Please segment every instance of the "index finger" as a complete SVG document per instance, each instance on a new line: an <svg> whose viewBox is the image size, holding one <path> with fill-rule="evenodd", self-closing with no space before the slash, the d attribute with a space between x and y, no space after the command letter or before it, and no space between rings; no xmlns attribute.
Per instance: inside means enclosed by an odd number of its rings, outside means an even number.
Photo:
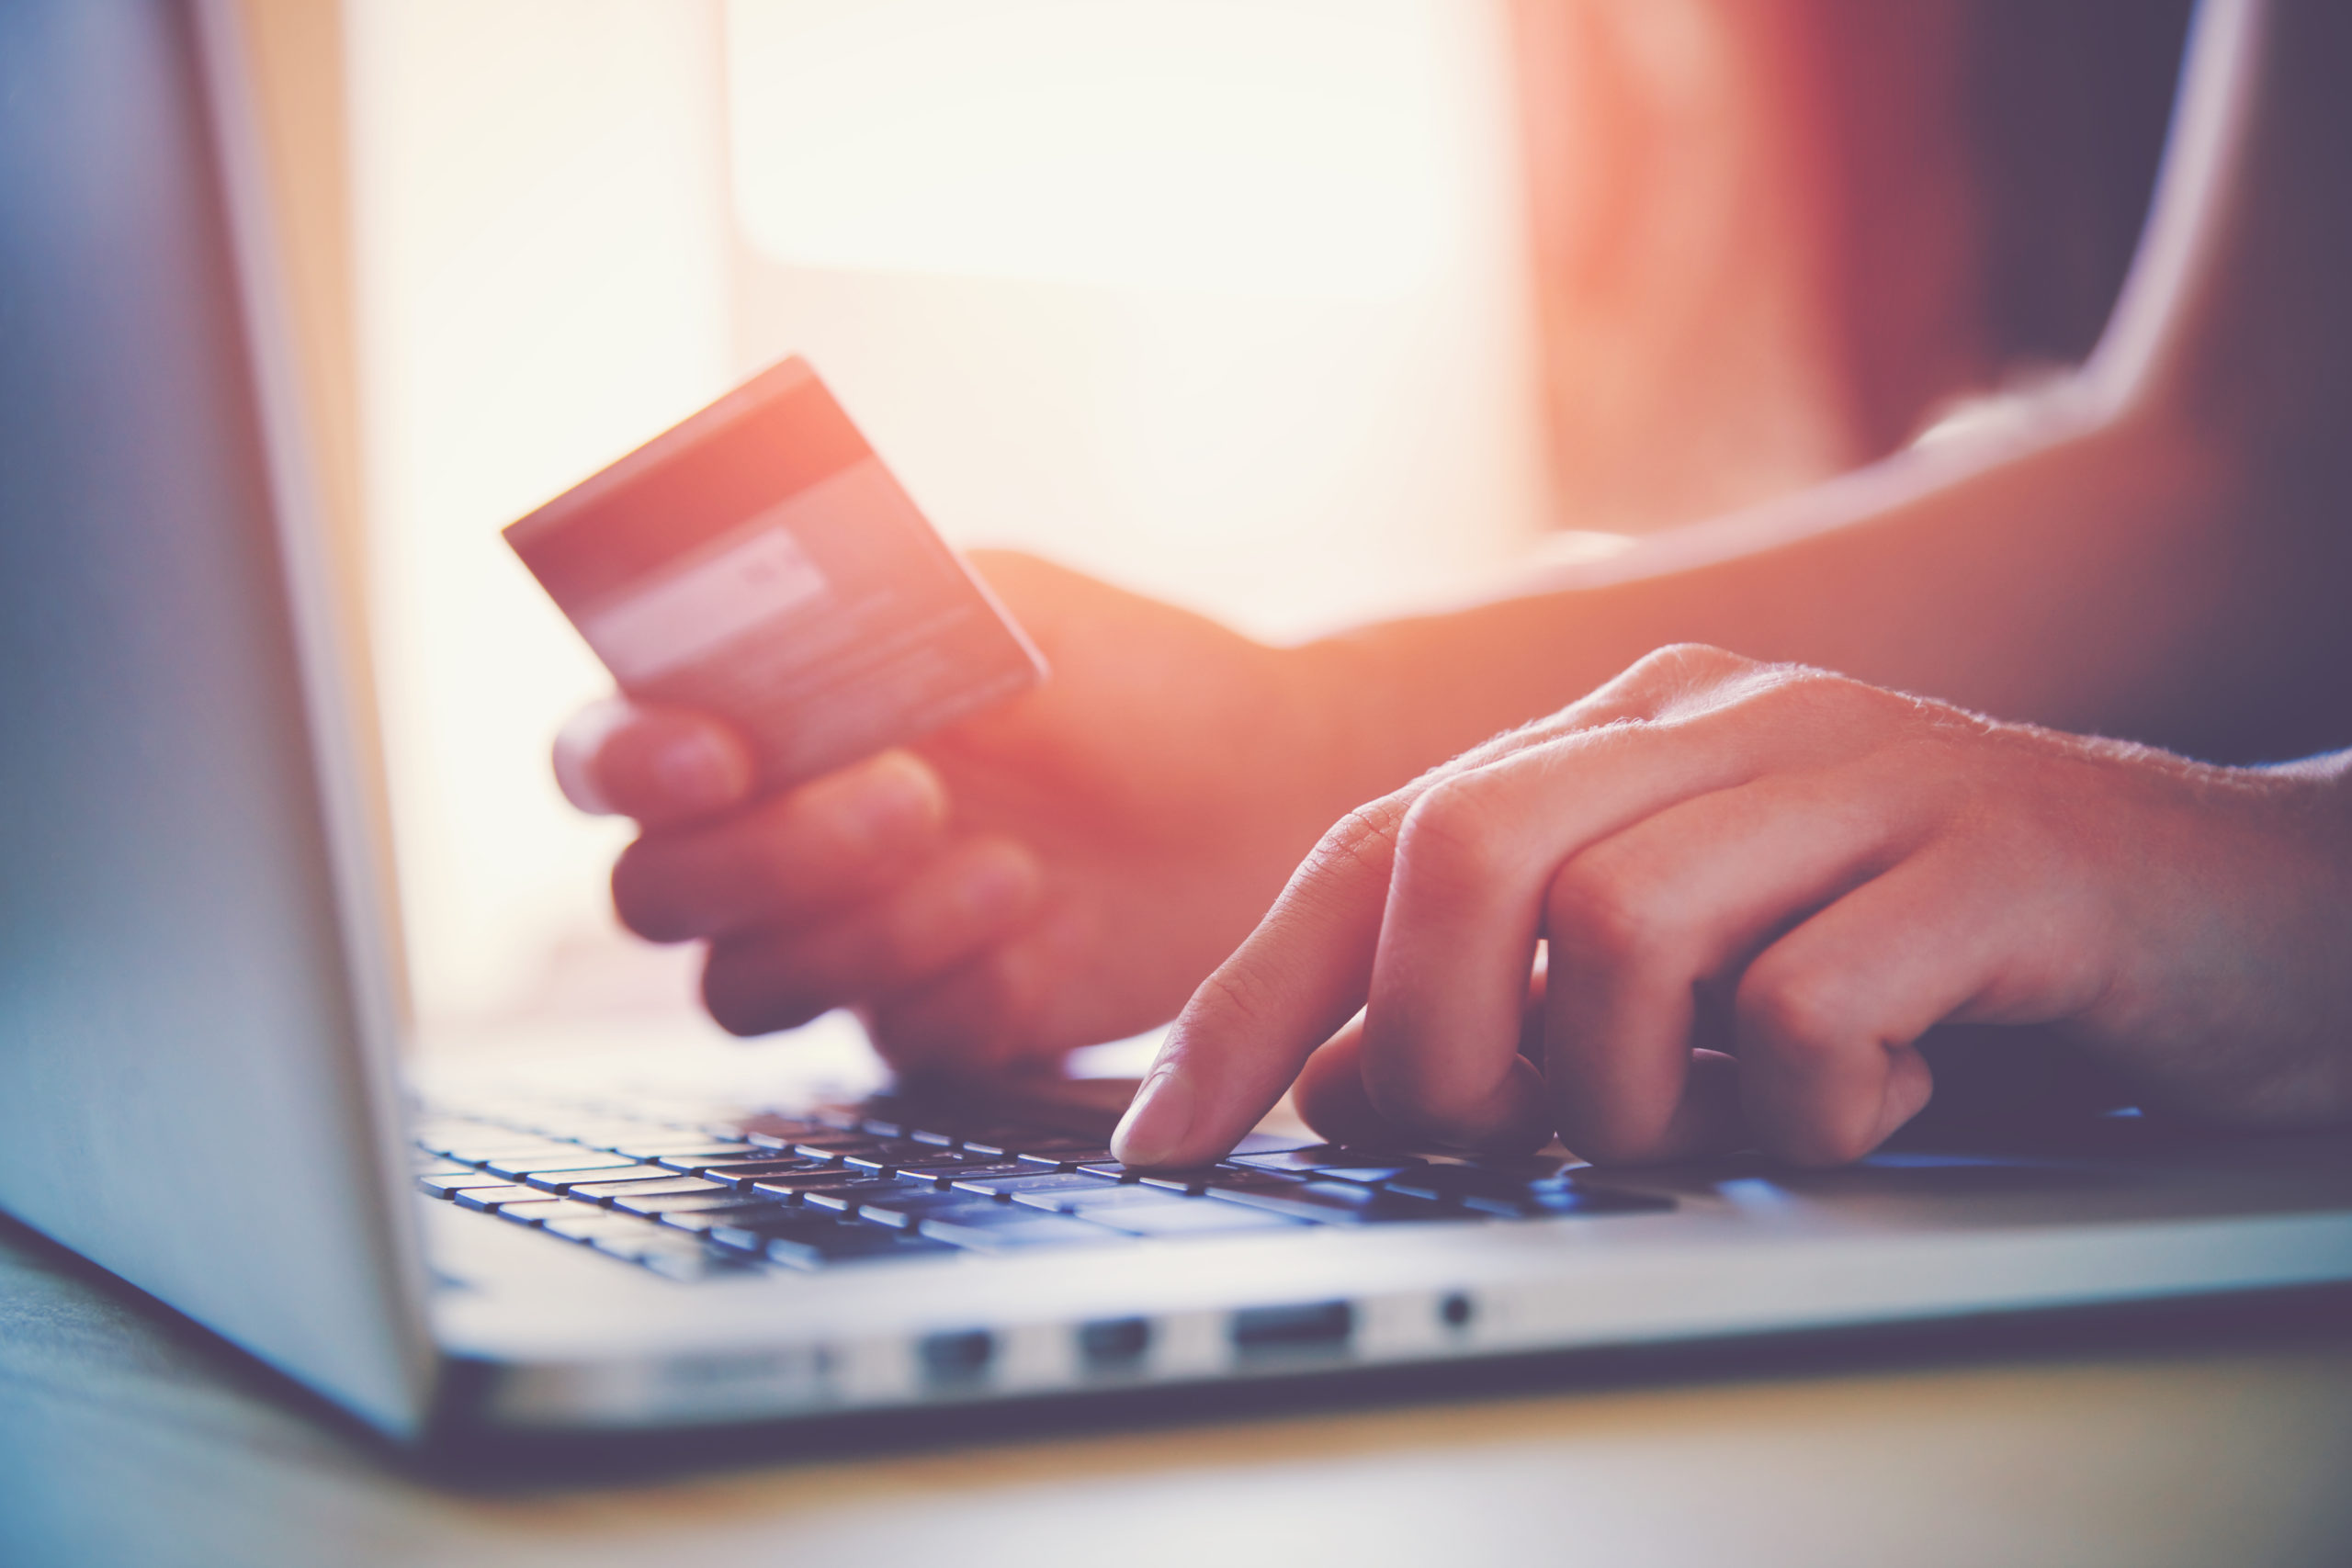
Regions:
<svg viewBox="0 0 2352 1568"><path fill-rule="evenodd" d="M1311 1053L1353 1015L1367 990L1383 915L1398 829L1414 795L1409 789L1352 811L1318 843L1253 933L1202 986L1183 1010L1111 1142L1114 1153L1126 1165L1168 1167L1204 1162L1224 1154L1280 1096Z"/></svg>
<svg viewBox="0 0 2352 1568"><path fill-rule="evenodd" d="M1351 1017L1369 993L1403 824L1417 800L1446 780L1551 738L1649 714L1690 692L1758 667L1736 656L1693 648L1659 650L1579 702L1544 720L1491 741L1341 819L1298 869L1261 924L1196 992L1177 1021L1113 1139L1113 1149L1125 1164L1168 1167L1204 1162L1224 1154L1280 1097L1314 1050Z"/></svg>

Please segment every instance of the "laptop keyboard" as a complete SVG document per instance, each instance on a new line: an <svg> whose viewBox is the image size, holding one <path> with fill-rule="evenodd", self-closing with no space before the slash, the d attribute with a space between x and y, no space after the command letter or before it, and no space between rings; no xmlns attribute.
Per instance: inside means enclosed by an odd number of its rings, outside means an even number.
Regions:
<svg viewBox="0 0 2352 1568"><path fill-rule="evenodd" d="M1659 1212L1672 1200L1592 1184L1583 1163L1560 1155L1499 1159L1359 1148L1252 1135L1226 1161L1193 1171L1140 1173L1118 1165L1095 1132L917 1108L888 1098L797 1114L710 1107L660 1112L555 1104L428 1108L417 1127L417 1186L424 1194L685 1280L767 1269L818 1270L967 1252L999 1254L1044 1247L1111 1247L1345 1225L1470 1223Z"/></svg>

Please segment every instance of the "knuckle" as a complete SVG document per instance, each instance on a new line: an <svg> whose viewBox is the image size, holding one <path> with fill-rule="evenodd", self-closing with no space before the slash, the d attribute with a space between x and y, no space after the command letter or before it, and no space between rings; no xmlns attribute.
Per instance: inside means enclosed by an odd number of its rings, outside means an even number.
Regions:
<svg viewBox="0 0 2352 1568"><path fill-rule="evenodd" d="M1755 687L1747 694L1745 705L1770 716L1777 726L1827 730L1842 735L1870 734L1905 725L1917 715L1917 701L1833 671L1800 665L1758 667Z"/></svg>
<svg viewBox="0 0 2352 1568"><path fill-rule="evenodd" d="M1326 876L1361 871L1383 873L1393 861L1406 809L1393 795L1351 809L1323 835L1303 866L1302 875Z"/></svg>
<svg viewBox="0 0 2352 1568"><path fill-rule="evenodd" d="M1737 986L1735 1008L1743 1042L1761 1046L1784 1066L1801 1072L1810 1066L1828 1063L1846 1046L1847 989L1835 976L1822 970L1764 963L1753 966Z"/></svg>
<svg viewBox="0 0 2352 1568"><path fill-rule="evenodd" d="M1566 955L1616 966L1653 954L1671 935L1672 921L1658 893L1618 858L1598 852L1577 857L1555 877L1546 902L1546 938Z"/></svg>
<svg viewBox="0 0 2352 1568"><path fill-rule="evenodd" d="M1424 792L1405 815L1396 837L1396 858L1400 865L1408 866L1417 880L1433 880L1440 886L1487 886L1518 858L1506 815L1497 807L1495 774L1475 770L1448 778Z"/></svg>
<svg viewBox="0 0 2352 1568"><path fill-rule="evenodd" d="M1658 675L1686 678L1713 678L1758 668L1757 661L1710 644L1694 641L1682 641L1663 646L1640 660L1634 667Z"/></svg>
<svg viewBox="0 0 2352 1568"><path fill-rule="evenodd" d="M1611 684L1623 688L1629 694L1644 694L1661 704L1668 704L1759 668L1756 661L1704 643L1682 642L1662 646L1641 658Z"/></svg>

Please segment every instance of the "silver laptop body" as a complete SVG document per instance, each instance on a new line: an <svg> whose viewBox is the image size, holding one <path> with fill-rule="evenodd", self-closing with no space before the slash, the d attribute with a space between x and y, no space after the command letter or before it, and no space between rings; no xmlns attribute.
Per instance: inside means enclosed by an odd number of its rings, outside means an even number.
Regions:
<svg viewBox="0 0 2352 1568"><path fill-rule="evenodd" d="M996 1250L942 1245L808 1269L669 1232L657 1247L584 1244L417 1191L414 1172L455 1145L577 1139L584 1165L636 1142L736 1143L759 1131L947 1143L1016 1113L1080 1146L1115 1111L1083 1082L1005 1105L889 1105L823 1108L772 1045L719 1064L551 1062L500 1085L431 1085L421 1120L395 1077L399 1020L390 926L310 491L228 9L111 0L0 6L0 1207L401 1439L456 1425L535 1430L620 1429L785 1419L2311 1284L2352 1279L2352 1143L2334 1136L2181 1140L2124 1117L2053 1154L1911 1151L1802 1179L1744 1164L1592 1178L1596 1201L1532 1219L1463 1208L1445 1223L1335 1223ZM2178 147L2142 270L2205 268L2190 220L2248 133L2230 113L2267 46L2263 11L2239 6L2204 16L2186 154ZM2171 353L2147 333L2113 353Z"/></svg>

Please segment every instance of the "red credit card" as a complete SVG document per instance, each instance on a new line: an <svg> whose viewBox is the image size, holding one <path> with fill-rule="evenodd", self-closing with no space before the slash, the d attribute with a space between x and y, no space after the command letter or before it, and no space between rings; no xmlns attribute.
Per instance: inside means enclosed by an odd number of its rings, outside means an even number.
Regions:
<svg viewBox="0 0 2352 1568"><path fill-rule="evenodd" d="M504 529L507 541L632 698L711 712L734 723L752 744L763 790L785 788L981 711L1038 683L1046 667L1025 636L914 506L804 360L785 360Z"/></svg>

